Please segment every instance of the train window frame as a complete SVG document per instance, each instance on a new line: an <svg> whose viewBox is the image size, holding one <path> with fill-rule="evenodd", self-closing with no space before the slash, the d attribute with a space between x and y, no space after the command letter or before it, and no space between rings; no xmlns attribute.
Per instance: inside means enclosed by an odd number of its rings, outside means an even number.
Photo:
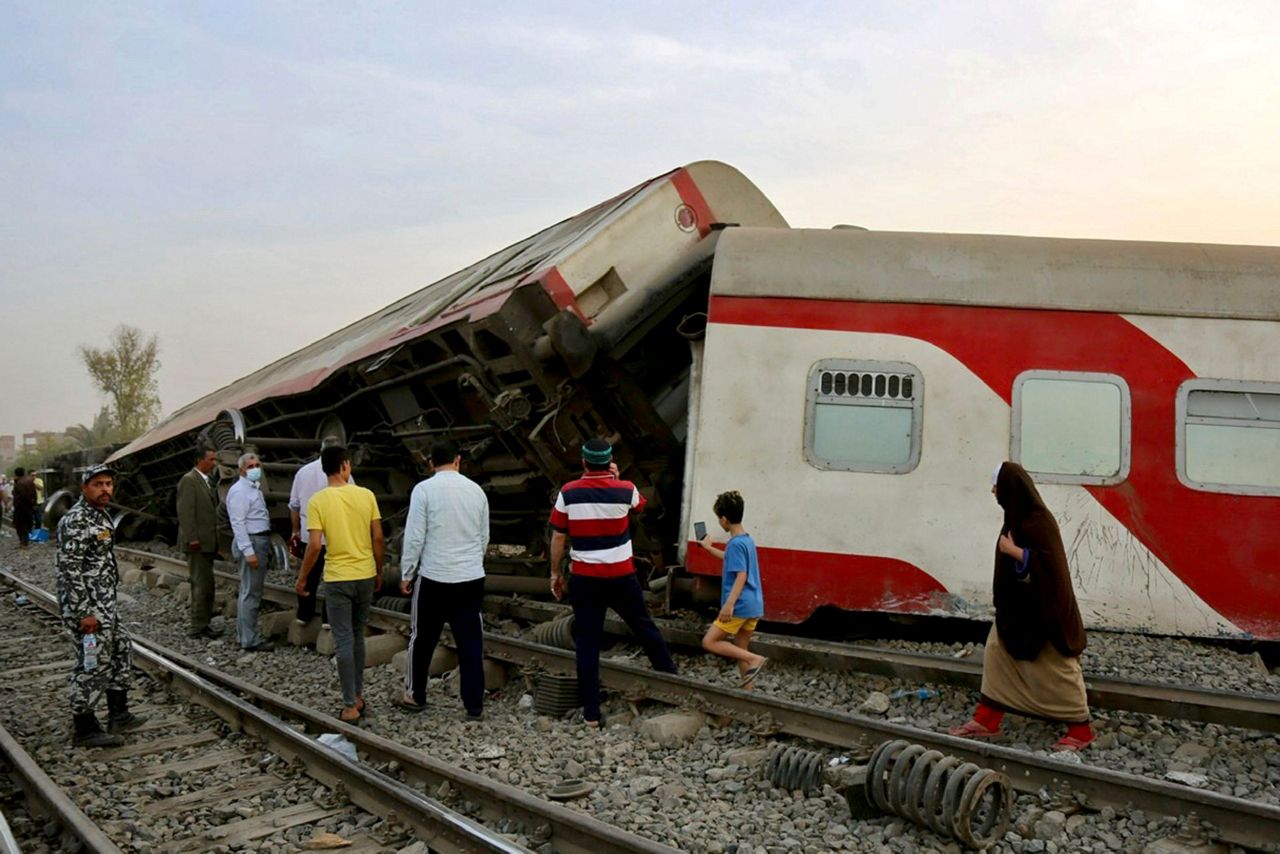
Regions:
<svg viewBox="0 0 1280 854"><path fill-rule="evenodd" d="M1128 478L1131 466L1132 440L1132 403L1129 385L1123 377L1113 373L1033 369L1020 372L1014 379L1010 415L1011 459L1023 466L1037 483L1106 486L1121 484ZM1023 390L1027 382L1037 380L1105 384L1116 386L1120 393L1120 457L1118 471L1110 475L1073 474L1035 470L1026 466L1022 459L1023 429Z"/></svg>
<svg viewBox="0 0 1280 854"><path fill-rule="evenodd" d="M1187 469L1187 424L1211 424L1215 419L1220 423L1231 422L1228 426L1259 426L1255 424L1245 424L1236 419L1188 415L1189 397L1193 391L1214 391L1246 394L1251 392L1280 395L1280 383L1263 381L1195 378L1183 382L1178 388L1175 406L1175 466L1178 479L1183 486L1196 491L1249 496L1280 496L1280 486L1194 481ZM1260 429L1280 429L1280 427L1260 427Z"/></svg>
<svg viewBox="0 0 1280 854"><path fill-rule="evenodd" d="M814 363L808 372L804 426L804 453L806 462L814 468L824 471L839 471L884 474L906 474L918 467L921 457L925 387L923 374L917 366L906 362L839 358L827 358ZM830 459L819 455L815 447L818 403L828 403L875 408L911 409L910 447L907 460L902 463L881 463ZM899 388L904 377L911 377L912 395L910 400L877 395L873 384L872 396L832 400L833 394L821 390L822 375L827 372L847 374L852 373L868 374L886 377L886 392L890 377L899 376Z"/></svg>

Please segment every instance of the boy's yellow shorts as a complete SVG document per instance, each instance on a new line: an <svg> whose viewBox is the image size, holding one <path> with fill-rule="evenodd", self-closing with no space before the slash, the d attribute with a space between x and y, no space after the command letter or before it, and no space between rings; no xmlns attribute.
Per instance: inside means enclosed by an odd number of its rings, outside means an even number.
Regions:
<svg viewBox="0 0 1280 854"><path fill-rule="evenodd" d="M721 630L730 636L735 636L741 631L754 631L758 622L758 618L739 618L735 617L728 620L717 619L713 625Z"/></svg>

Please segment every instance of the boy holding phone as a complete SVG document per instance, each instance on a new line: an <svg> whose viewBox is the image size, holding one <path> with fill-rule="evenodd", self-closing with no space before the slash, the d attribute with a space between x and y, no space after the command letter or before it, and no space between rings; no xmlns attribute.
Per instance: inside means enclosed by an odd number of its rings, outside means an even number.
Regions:
<svg viewBox="0 0 1280 854"><path fill-rule="evenodd" d="M709 652L737 661L740 675L740 688L750 690L768 659L749 651L748 646L759 619L763 614L763 600L757 552L754 542L742 525L745 503L739 492L729 491L718 496L713 505L720 527L731 536L723 550L713 545L706 535L705 524L695 523L695 532L698 544L709 553L724 561L722 580L721 608L716 620L707 631L702 641L702 647Z"/></svg>

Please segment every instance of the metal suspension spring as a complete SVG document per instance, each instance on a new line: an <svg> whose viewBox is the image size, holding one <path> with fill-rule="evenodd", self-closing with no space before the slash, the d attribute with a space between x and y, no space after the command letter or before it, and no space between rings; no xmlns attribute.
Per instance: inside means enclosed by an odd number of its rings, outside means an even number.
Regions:
<svg viewBox="0 0 1280 854"><path fill-rule="evenodd" d="M538 643L563 649L572 650L577 648L573 633L574 616L570 614L534 626L532 632L533 639Z"/></svg>
<svg viewBox="0 0 1280 854"><path fill-rule="evenodd" d="M791 790L811 791L819 788L822 784L826 760L822 754L792 746L779 746L770 754L763 767L763 776L776 786Z"/></svg>
<svg viewBox="0 0 1280 854"><path fill-rule="evenodd" d="M997 842L1006 832L1012 817L1013 791L1008 778L1002 773L902 740L883 742L873 753L868 766L867 799L875 808L904 817L945 837L951 837L972 848L983 849Z"/></svg>

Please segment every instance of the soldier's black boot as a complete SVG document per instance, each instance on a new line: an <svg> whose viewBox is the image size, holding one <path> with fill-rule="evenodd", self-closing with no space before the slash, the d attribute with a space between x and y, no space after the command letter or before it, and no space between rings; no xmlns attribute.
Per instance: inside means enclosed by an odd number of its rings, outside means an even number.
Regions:
<svg viewBox="0 0 1280 854"><path fill-rule="evenodd" d="M106 693L108 708L108 722L107 729L109 733L116 734L131 730L136 728L147 720L147 716L133 714L128 711L127 691L108 689Z"/></svg>
<svg viewBox="0 0 1280 854"><path fill-rule="evenodd" d="M76 746L91 747L109 747L120 746L124 744L124 740L122 736L107 733L103 731L96 717L92 712L73 715L74 734L73 742Z"/></svg>

